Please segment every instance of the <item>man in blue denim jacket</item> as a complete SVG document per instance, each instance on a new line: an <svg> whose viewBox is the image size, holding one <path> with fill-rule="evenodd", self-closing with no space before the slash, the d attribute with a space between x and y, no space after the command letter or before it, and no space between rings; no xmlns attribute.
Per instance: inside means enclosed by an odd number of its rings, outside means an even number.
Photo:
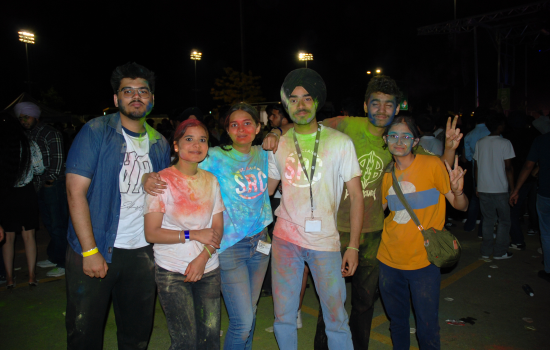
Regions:
<svg viewBox="0 0 550 350"><path fill-rule="evenodd" d="M70 214L66 260L67 306L66 321L68 349L101 349L103 344L103 333L110 299L112 295L117 328L118 348L146 349L152 328L155 297L154 263L152 246L145 240L143 215L144 195L141 179L144 174L159 171L167 167L170 160L169 146L165 138L145 122L154 105L155 74L137 63L128 63L115 69L111 78L115 103L120 112L94 119L85 125L74 140L67 159L67 190Z"/></svg>

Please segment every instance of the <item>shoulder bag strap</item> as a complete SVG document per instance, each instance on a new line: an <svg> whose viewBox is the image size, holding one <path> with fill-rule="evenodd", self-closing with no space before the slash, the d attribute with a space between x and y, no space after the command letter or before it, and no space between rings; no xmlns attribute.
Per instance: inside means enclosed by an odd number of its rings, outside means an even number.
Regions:
<svg viewBox="0 0 550 350"><path fill-rule="evenodd" d="M423 231L424 229L419 220L407 201L406 200L401 190L399 183L396 178L395 171L395 163L392 170L393 185L394 191L395 189L396 194L400 201L401 202L420 231Z"/></svg>

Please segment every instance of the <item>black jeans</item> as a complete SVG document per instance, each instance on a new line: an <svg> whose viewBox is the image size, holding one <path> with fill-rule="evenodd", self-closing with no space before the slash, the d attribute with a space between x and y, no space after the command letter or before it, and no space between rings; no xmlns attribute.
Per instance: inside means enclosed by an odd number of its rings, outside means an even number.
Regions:
<svg viewBox="0 0 550 350"><path fill-rule="evenodd" d="M528 182L523 184L518 193L518 199L516 204L511 207L511 226L510 231L511 239L511 243L516 244L525 244L524 237L520 222L520 218L523 214L522 209L523 209L523 205L530 191L532 186L536 186L536 183L532 182ZM531 215L529 219L531 222Z"/></svg>
<svg viewBox="0 0 550 350"><path fill-rule="evenodd" d="M219 267L203 275L200 281L194 282L183 282L186 276L178 272L173 272L156 265L156 279L158 286L159 299L167 319L167 324L171 340L170 350L220 350L220 318L221 308L220 304L221 280Z"/></svg>
<svg viewBox="0 0 550 350"><path fill-rule="evenodd" d="M374 309L374 304L379 296L378 284L379 276L379 262L376 258L382 234L382 230L368 233L362 233L360 237L359 256L359 265L355 273L352 277L352 290L351 301L352 309L349 322L353 344L355 349L368 349L372 321ZM328 349L327 338L325 332L325 326L321 309L320 308L314 344L314 350L323 350ZM341 249L343 254L349 244L349 239L350 233L344 232L340 232Z"/></svg>
<svg viewBox="0 0 550 350"><path fill-rule="evenodd" d="M66 274L67 304L66 315L67 349L103 349L103 335L110 302L112 298L117 328L118 349L146 349L149 341L153 323L155 300L155 289L153 249L150 245L145 247L131 250L114 248L112 262L108 264L109 269L105 278L91 278L83 273L83 257L69 247L66 256Z"/></svg>
<svg viewBox="0 0 550 350"><path fill-rule="evenodd" d="M65 269L65 256L67 248L67 239L68 219L69 219L65 178L63 177L54 181L52 187L42 187L38 193L38 201L41 218L44 225L50 236L50 241L47 247L48 260L60 267Z"/></svg>

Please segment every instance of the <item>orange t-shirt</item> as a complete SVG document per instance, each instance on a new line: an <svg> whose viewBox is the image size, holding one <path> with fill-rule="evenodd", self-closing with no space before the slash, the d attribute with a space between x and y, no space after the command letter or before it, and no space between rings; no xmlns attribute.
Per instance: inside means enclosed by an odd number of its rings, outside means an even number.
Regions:
<svg viewBox="0 0 550 350"><path fill-rule="evenodd" d="M377 257L382 263L394 268L404 270L414 270L423 268L429 265L422 235L397 196L392 186L393 181L391 173L385 173L382 185L382 204L388 203L390 213L384 222L382 237ZM443 228L445 220L445 199L444 195L450 191L450 184L448 172L439 158L425 155L416 155L415 159L411 165L403 171L396 168L396 175L403 193L421 223L425 229L432 227L439 230Z"/></svg>

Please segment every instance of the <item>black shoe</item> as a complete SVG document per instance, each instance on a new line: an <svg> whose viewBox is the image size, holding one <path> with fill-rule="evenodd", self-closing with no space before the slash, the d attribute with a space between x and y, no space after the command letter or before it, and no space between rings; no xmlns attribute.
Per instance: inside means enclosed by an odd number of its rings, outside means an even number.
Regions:
<svg viewBox="0 0 550 350"><path fill-rule="evenodd" d="M524 244L518 244L510 243L509 248L517 250L522 250L522 251L526 249L526 245Z"/></svg>
<svg viewBox="0 0 550 350"><path fill-rule="evenodd" d="M545 272L545 270L540 270L538 273L538 277L539 277L549 282L550 282L550 273Z"/></svg>

